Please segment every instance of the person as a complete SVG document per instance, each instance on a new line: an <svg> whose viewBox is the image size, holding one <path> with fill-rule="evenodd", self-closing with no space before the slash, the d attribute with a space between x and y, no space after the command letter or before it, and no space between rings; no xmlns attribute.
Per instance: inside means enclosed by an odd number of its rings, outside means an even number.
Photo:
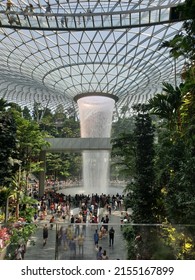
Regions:
<svg viewBox="0 0 195 280"><path fill-rule="evenodd" d="M120 222L121 226L120 227L122 231L122 228L124 220L124 215L122 211L120 217Z"/></svg>
<svg viewBox="0 0 195 280"><path fill-rule="evenodd" d="M96 248L98 246L99 238L98 230L96 228L94 235L94 242Z"/></svg>
<svg viewBox="0 0 195 280"><path fill-rule="evenodd" d="M65 19L63 16L61 19L61 27L64 27Z"/></svg>
<svg viewBox="0 0 195 280"><path fill-rule="evenodd" d="M108 208L109 215L111 215L111 205L109 203Z"/></svg>
<svg viewBox="0 0 195 280"><path fill-rule="evenodd" d="M36 212L34 215L34 220L35 224L38 218L38 214Z"/></svg>
<svg viewBox="0 0 195 280"><path fill-rule="evenodd" d="M30 2L29 7L29 11L30 13L34 13L34 7Z"/></svg>
<svg viewBox="0 0 195 280"><path fill-rule="evenodd" d="M73 231L71 225L69 225L67 229L67 240L70 241L72 239L73 235Z"/></svg>
<svg viewBox="0 0 195 280"><path fill-rule="evenodd" d="M113 246L114 242L114 237L115 231L112 226L111 229L109 231L109 245L110 247Z"/></svg>
<svg viewBox="0 0 195 280"><path fill-rule="evenodd" d="M46 7L45 13L47 14L51 14L52 10L51 12L51 6L49 2ZM52 17L50 15L50 20L52 20Z"/></svg>
<svg viewBox="0 0 195 280"><path fill-rule="evenodd" d="M82 24L81 23L81 15L80 17L81 13L80 11L80 15L78 17L78 25Z"/></svg>
<svg viewBox="0 0 195 280"><path fill-rule="evenodd" d="M82 233L78 236L77 242L78 242L79 255L80 254L82 254L83 257L83 253L84 245L83 247L84 243L84 237Z"/></svg>
<svg viewBox="0 0 195 280"><path fill-rule="evenodd" d="M92 12L90 8L88 8L87 11L88 14L91 14ZM91 18L90 15L88 15L87 18L88 22Z"/></svg>
<svg viewBox="0 0 195 280"><path fill-rule="evenodd" d="M14 16L10 16L8 22L10 23L8 24L12 24L11 25L15 23L16 25L20 25L19 19L18 21L17 18Z"/></svg>
<svg viewBox="0 0 195 280"><path fill-rule="evenodd" d="M75 221L74 216L72 215L70 221L72 225Z"/></svg>
<svg viewBox="0 0 195 280"><path fill-rule="evenodd" d="M107 254L106 250L104 250L102 256L102 260L108 260L109 259Z"/></svg>
<svg viewBox="0 0 195 280"><path fill-rule="evenodd" d="M102 238L106 236L106 230L103 224L100 228L100 230L101 234L100 232L101 238Z"/></svg>
<svg viewBox="0 0 195 280"><path fill-rule="evenodd" d="M63 228L62 233L62 240L63 244L62 244L64 248L64 250L67 250L68 246L68 241L67 234L68 230Z"/></svg>
<svg viewBox="0 0 195 280"><path fill-rule="evenodd" d="M50 213L53 214L55 213L55 206L53 202L52 202L50 206Z"/></svg>
<svg viewBox="0 0 195 280"><path fill-rule="evenodd" d="M27 14L29 10L29 6L27 4L24 10L24 19L28 18L27 17Z"/></svg>
<svg viewBox="0 0 195 280"><path fill-rule="evenodd" d="M74 237L71 237L73 238L69 241L70 255L71 253L70 257L75 257L76 255L76 241Z"/></svg>
<svg viewBox="0 0 195 280"><path fill-rule="evenodd" d="M56 241L58 246L60 246L62 242L62 228L61 226L60 231L59 229L56 233Z"/></svg>
<svg viewBox="0 0 195 280"><path fill-rule="evenodd" d="M64 27L65 23L67 27L68 22L68 18L63 16L61 19L61 27Z"/></svg>
<svg viewBox="0 0 195 280"><path fill-rule="evenodd" d="M24 260L24 256L26 252L26 245L25 244L21 244L20 247L21 248L21 252L22 260Z"/></svg>
<svg viewBox="0 0 195 280"><path fill-rule="evenodd" d="M22 260L22 245L21 247L20 243L15 251L15 256L16 260Z"/></svg>
<svg viewBox="0 0 195 280"><path fill-rule="evenodd" d="M51 7L50 3L48 3L46 9L45 13L46 12L47 13L51 13Z"/></svg>
<svg viewBox="0 0 195 280"><path fill-rule="evenodd" d="M40 204L38 202L37 207L38 216L40 216L41 208Z"/></svg>
<svg viewBox="0 0 195 280"><path fill-rule="evenodd" d="M6 11L10 11L12 6L13 6L13 2L12 4L11 0L7 0L6 7Z"/></svg>
<svg viewBox="0 0 195 280"><path fill-rule="evenodd" d="M102 260L102 247L100 245L97 255L97 260Z"/></svg>
<svg viewBox="0 0 195 280"><path fill-rule="evenodd" d="M99 239L100 241L103 237L103 234L101 230L101 227L98 234L99 235Z"/></svg>
<svg viewBox="0 0 195 280"><path fill-rule="evenodd" d="M108 232L108 228L109 218L107 214L104 220L104 227L106 231L107 232Z"/></svg>
<svg viewBox="0 0 195 280"><path fill-rule="evenodd" d="M50 227L51 231L53 228L53 224L55 219L53 215L50 220Z"/></svg>
<svg viewBox="0 0 195 280"><path fill-rule="evenodd" d="M46 245L48 237L48 228L46 223L43 229L43 247Z"/></svg>

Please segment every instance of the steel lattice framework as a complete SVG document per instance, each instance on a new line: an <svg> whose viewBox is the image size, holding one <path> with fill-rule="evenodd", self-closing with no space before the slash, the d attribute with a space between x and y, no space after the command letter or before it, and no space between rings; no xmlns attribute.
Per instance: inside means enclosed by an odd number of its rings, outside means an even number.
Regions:
<svg viewBox="0 0 195 280"><path fill-rule="evenodd" d="M181 73L184 61L182 59L175 61L170 57L169 50L165 48L159 48L164 41L169 40L181 30L183 22L174 17L173 10L175 6L182 4L185 0L143 0L135 1L111 0L107 1L97 0L88 1L84 0L49 0L50 6L43 0L31 1L15 0L10 10L6 11L6 3L0 1L0 96L9 101L13 101L22 106L32 108L33 104L37 102L54 110L60 103L67 109L76 105L73 100L78 94L95 93L102 93L116 95L119 99L116 105L118 113L129 111L134 103L145 103L150 98L161 91L163 81L173 83L180 78L179 73ZM32 9L24 10L30 4L34 5Z"/></svg>

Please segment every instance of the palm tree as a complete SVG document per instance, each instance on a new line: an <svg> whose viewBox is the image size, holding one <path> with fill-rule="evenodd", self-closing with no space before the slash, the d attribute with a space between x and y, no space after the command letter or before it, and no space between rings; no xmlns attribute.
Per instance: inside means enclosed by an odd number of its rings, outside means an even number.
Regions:
<svg viewBox="0 0 195 280"><path fill-rule="evenodd" d="M152 114L158 115L161 119L165 119L168 123L168 127L171 129L175 129L179 131L181 131L181 120L180 109L182 105L183 101L182 100L182 85L180 85L180 87L176 86L175 89L171 84L167 83L163 83L163 92L165 93L159 94L158 94L151 99L149 101L149 107L151 111Z"/></svg>
<svg viewBox="0 0 195 280"><path fill-rule="evenodd" d="M6 108L7 107L11 106L11 103L9 103L5 100L2 98L0 98L0 112L4 112Z"/></svg>

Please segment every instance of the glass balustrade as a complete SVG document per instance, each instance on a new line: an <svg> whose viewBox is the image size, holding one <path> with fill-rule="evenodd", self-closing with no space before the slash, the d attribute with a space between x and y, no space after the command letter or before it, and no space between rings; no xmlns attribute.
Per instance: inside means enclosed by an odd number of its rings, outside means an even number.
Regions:
<svg viewBox="0 0 195 280"><path fill-rule="evenodd" d="M8 12L5 11L1 5L0 12L0 16L1 26L4 27L11 26L20 28L45 29L73 29L84 28L89 29L127 27L150 25L154 24L154 23L158 24L170 21L170 7L158 7L151 9L140 10L111 12L96 13L65 13L59 10L57 14L57 10L51 13L40 13L36 8L34 13L25 13L20 10L22 9L15 8Z"/></svg>

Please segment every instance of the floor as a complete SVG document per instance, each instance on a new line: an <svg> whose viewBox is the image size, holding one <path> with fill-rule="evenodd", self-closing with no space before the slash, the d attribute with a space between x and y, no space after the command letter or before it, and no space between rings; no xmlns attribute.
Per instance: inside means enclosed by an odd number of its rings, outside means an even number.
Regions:
<svg viewBox="0 0 195 280"><path fill-rule="evenodd" d="M94 244L93 235L98 224L87 224L84 233L85 240L84 241L84 247L83 254L78 252L78 245L76 251L76 255L72 254L68 246L64 247L63 242L56 242L56 234L60 227L66 228L71 223L67 220L62 220L60 217L57 221L52 230L50 228L47 243L43 248L43 240L42 233L44 224L49 224L50 215L48 215L45 220L37 222L37 230L27 243L27 249L25 255L25 260L67 260L71 259L80 260L97 260L97 251ZM115 230L114 245L111 247L109 247L109 238L107 234L100 240L98 245L102 247L102 249L107 251L108 259L118 259L125 260L127 253L125 241L123 237L120 225L120 211L114 211L109 216L108 231L112 226ZM104 215L108 213L103 213Z"/></svg>

